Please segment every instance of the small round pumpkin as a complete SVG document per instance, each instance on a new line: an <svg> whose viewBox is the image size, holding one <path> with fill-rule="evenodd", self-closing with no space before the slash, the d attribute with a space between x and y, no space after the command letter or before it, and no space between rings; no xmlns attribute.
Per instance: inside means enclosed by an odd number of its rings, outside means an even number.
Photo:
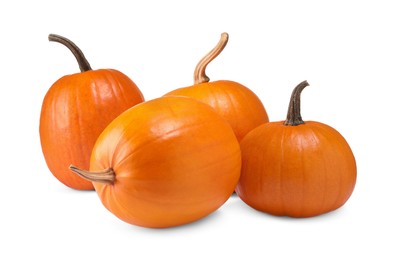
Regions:
<svg viewBox="0 0 393 260"><path fill-rule="evenodd" d="M206 103L214 108L216 112L225 118L229 122L235 133L239 141L251 130L260 125L269 121L267 113L264 106L258 96L248 88L241 84L230 80L220 80L211 82L205 71L208 64L223 51L226 45L229 37L227 33L222 33L219 43L197 64L194 74L194 85L177 89L166 94L166 96L173 95L188 96Z"/></svg>
<svg viewBox="0 0 393 260"><path fill-rule="evenodd" d="M68 187L80 190L93 190L92 183L72 173L68 168L71 162L75 163L83 167L88 167L92 148L101 131L119 114L134 105L144 101L142 93L132 80L124 74L116 70L108 69L93 70L80 49L68 39L58 35L50 34L49 40L61 43L71 50L78 62L81 72L75 74L63 76L52 85L44 97L41 110L39 130L42 149L48 168L57 179Z"/></svg>
<svg viewBox="0 0 393 260"><path fill-rule="evenodd" d="M79 175L93 182L94 187L104 206L117 217L128 223L144 227L163 228L185 224L195 221L208 215L225 203L231 195L239 179L241 163L240 146L229 124L209 106L192 98L182 97L160 97L135 106L126 111L109 124L97 140L93 150L90 165L90 171L82 170L73 166L69 167Z"/></svg>
<svg viewBox="0 0 393 260"><path fill-rule="evenodd" d="M275 215L297 217L311 217L332 211L342 206L349 198L354 190L356 179L356 162L350 147L342 135L330 126L319 122L311 121L303 121L300 112L300 93L309 84L305 80L295 88L292 94L286 121L272 122L262 125L251 131L241 142L242 160L242 172L236 191L239 197L250 206L258 210Z"/></svg>

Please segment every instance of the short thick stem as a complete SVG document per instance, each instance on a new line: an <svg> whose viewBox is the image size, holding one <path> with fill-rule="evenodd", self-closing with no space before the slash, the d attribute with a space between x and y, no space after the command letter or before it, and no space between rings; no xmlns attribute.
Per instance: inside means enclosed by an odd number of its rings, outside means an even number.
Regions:
<svg viewBox="0 0 393 260"><path fill-rule="evenodd" d="M306 80L300 83L300 84L296 86L292 93L290 101L286 121L285 119L284 125L291 126L296 126L302 124L304 124L304 121L302 119L300 111L300 96L302 91L305 87L309 86L309 84Z"/></svg>
<svg viewBox="0 0 393 260"><path fill-rule="evenodd" d="M106 184L113 184L115 180L115 173L112 168L109 168L102 171L92 172L80 169L73 165L69 165L69 169L81 177L87 180L92 182L96 182Z"/></svg>
<svg viewBox="0 0 393 260"><path fill-rule="evenodd" d="M219 55L225 47L228 41L229 36L228 33L223 32L221 35L220 41L218 43L215 48L214 48L199 61L194 72L194 85L202 83L209 82L209 78L206 74L206 69L207 65Z"/></svg>
<svg viewBox="0 0 393 260"><path fill-rule="evenodd" d="M68 48L73 54L77 60L81 72L92 70L89 63L85 57L83 53L79 48L78 46L68 39L62 36L54 34L49 34L48 38L50 42L51 41L57 42L62 44Z"/></svg>

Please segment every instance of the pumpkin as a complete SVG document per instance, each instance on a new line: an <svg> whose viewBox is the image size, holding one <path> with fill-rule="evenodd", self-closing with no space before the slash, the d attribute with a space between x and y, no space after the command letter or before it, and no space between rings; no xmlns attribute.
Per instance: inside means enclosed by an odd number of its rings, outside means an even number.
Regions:
<svg viewBox="0 0 393 260"><path fill-rule="evenodd" d="M221 80L210 82L209 78L205 73L207 65L216 57L220 54L227 44L229 37L228 33L222 33L220 40L216 46L200 60L195 69L194 76L194 85L177 89L165 94L166 96L173 95L188 96L206 103L214 108L216 112L225 118L231 125L239 141L251 130L260 125L269 121L267 113L261 101L257 95L248 88L241 84L230 80Z"/></svg>
<svg viewBox="0 0 393 260"><path fill-rule="evenodd" d="M120 219L130 224L152 228L165 228L190 223L210 214L220 207L231 196L240 176L241 157L239 144L229 124L210 107L203 103L187 97L161 97L137 105L124 112L112 122L108 126L99 137L94 147L91 158L89 171L70 166L71 170L88 180L92 181L98 195L105 207Z"/></svg>
<svg viewBox="0 0 393 260"><path fill-rule="evenodd" d="M49 40L63 44L71 50L78 62L81 72L75 74L63 76L52 85L46 94L42 104L39 129L42 151L48 167L54 176L62 183L71 188L81 190L93 190L92 183L72 173L68 168L71 162L75 163L83 167L88 167L91 151L97 138L104 128L117 116L122 112L134 105L144 101L142 93L131 79L117 70L109 69L92 70L81 50L72 42L68 39L58 35L50 34Z"/></svg>
<svg viewBox="0 0 393 260"><path fill-rule="evenodd" d="M241 142L242 162L242 171L240 180L236 188L236 193L248 205L260 211L279 216L302 217L311 217L332 211L344 205L351 195L355 187L357 171L355 158L349 145L341 134L333 128L325 124L314 121L303 121L300 112L300 95L303 89L308 86L308 82L304 81L295 88L292 94L286 121L272 122L260 126L249 132Z"/></svg>

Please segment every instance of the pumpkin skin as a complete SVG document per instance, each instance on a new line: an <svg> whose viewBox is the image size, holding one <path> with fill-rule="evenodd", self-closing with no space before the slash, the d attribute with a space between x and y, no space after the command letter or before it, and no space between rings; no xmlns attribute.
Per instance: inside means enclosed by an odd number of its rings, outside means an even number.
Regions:
<svg viewBox="0 0 393 260"><path fill-rule="evenodd" d="M227 80L212 81L174 90L165 95L175 95L192 97L209 105L215 109L215 111L229 122L239 142L251 130L260 125L269 121L266 111L262 103L255 93L246 87L236 82Z"/></svg>
<svg viewBox="0 0 393 260"><path fill-rule="evenodd" d="M262 125L251 131L241 142L242 160L242 171L240 180L236 188L236 193L248 205L260 211L279 216L302 217L311 217L332 211L344 205L351 195L354 189L356 181L356 163L355 158L349 145L340 133L328 125L313 121L306 121L297 125L284 125L288 121L273 122ZM300 91L296 94L300 99Z"/></svg>
<svg viewBox="0 0 393 260"><path fill-rule="evenodd" d="M202 59L195 69L194 78L194 85L177 89L165 94L167 96L176 95L192 97L209 105L215 109L217 113L224 117L228 121L232 127L239 142L249 131L260 125L269 121L268 115L263 104L257 95L248 88L241 84L230 80L221 80L210 82L205 73L206 66L213 59L223 50L228 40L228 33L223 33L217 46Z"/></svg>
<svg viewBox="0 0 393 260"><path fill-rule="evenodd" d="M128 110L115 119L103 132L98 139L93 150L90 165L90 172L82 171L72 167L75 172L93 181L94 187L104 206L112 213L125 222L140 226L154 228L165 228L190 223L208 215L220 207L231 196L240 176L241 157L239 144L229 124L209 106L193 99L184 97L162 97L138 105ZM105 172L112 176L108 181L96 179L101 176L105 180Z"/></svg>
<svg viewBox="0 0 393 260"><path fill-rule="evenodd" d="M121 72L111 69L103 69L95 70L87 69L82 72L65 76L57 80L50 88L44 98L41 110L39 131L42 149L48 168L59 181L68 187L79 190L94 190L92 183L72 173L68 168L72 162L83 167L89 167L90 155L95 142L99 135L108 124L123 111L143 101L143 95L133 81Z"/></svg>

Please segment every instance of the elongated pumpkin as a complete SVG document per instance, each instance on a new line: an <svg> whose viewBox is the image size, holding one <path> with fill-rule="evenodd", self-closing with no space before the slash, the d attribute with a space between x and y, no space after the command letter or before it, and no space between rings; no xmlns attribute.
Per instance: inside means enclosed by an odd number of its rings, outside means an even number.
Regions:
<svg viewBox="0 0 393 260"><path fill-rule="evenodd" d="M61 77L49 89L44 98L41 110L39 131L42 149L48 168L57 179L68 187L80 190L89 190L93 189L92 183L72 173L68 168L71 162L88 168L91 151L97 138L104 128L119 114L134 105L144 101L142 93L132 80L124 74L116 70L108 69L93 70L80 49L70 40L58 35L49 34L49 40L61 43L71 50L78 62L81 72Z"/></svg>
<svg viewBox="0 0 393 260"><path fill-rule="evenodd" d="M260 125L269 121L267 113L264 106L258 96L248 88L241 84L230 80L221 80L210 82L209 78L205 73L207 65L220 54L227 44L229 37L228 33L222 33L220 40L216 46L205 57L200 60L195 69L194 76L194 85L177 89L165 94L168 96L178 95L191 97L206 103L211 106L222 116L229 122L235 133L239 141L251 130Z"/></svg>
<svg viewBox="0 0 393 260"><path fill-rule="evenodd" d="M114 120L103 132L98 139L93 150L90 165L90 171L83 170L71 165L72 170L79 175L93 182L96 191L104 206L117 217L128 223L144 227L161 228L176 226L192 222L202 218L215 211L231 196L240 176L241 157L239 144L229 124L210 107L203 103L187 97L162 97L142 103L127 110Z"/></svg>
<svg viewBox="0 0 393 260"><path fill-rule="evenodd" d="M258 210L275 215L282 215L294 217L311 217L335 210L343 205L350 197L354 189L356 181L356 163L355 158L349 145L344 138L338 131L323 123L312 121L303 121L300 112L300 95L302 91L308 84L305 80L295 88L292 94L286 121L272 122L262 125L251 131L241 142L242 160L242 173L236 191L240 198L250 206Z"/></svg>

